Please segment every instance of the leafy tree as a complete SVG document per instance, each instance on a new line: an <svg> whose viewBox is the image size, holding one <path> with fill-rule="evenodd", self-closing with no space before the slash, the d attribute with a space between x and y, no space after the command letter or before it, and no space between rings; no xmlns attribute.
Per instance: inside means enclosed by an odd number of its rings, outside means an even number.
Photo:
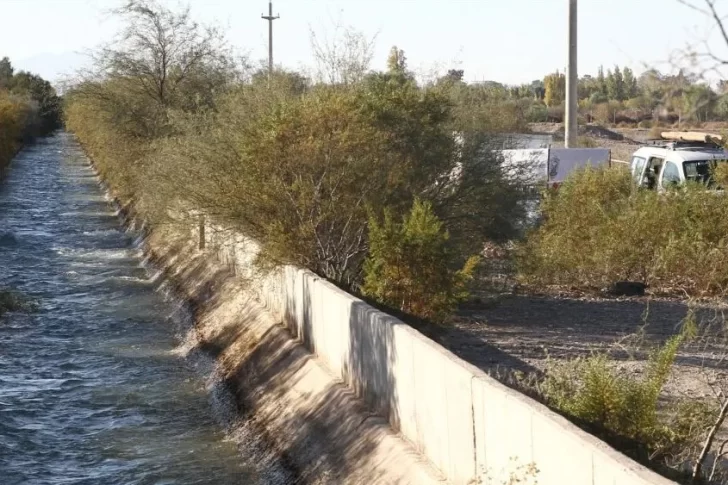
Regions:
<svg viewBox="0 0 728 485"><path fill-rule="evenodd" d="M728 121L728 95L724 94L717 99L714 111L718 118L723 121Z"/></svg>
<svg viewBox="0 0 728 485"><path fill-rule="evenodd" d="M614 71L608 71L606 80L607 84L607 92L609 100L623 101L626 97L626 92L624 80L621 72L618 66L615 66Z"/></svg>
<svg viewBox="0 0 728 485"><path fill-rule="evenodd" d="M666 84L662 75L657 69L651 69L644 72L638 79L638 88L650 99L652 99L655 104L662 102L666 92Z"/></svg>
<svg viewBox="0 0 728 485"><path fill-rule="evenodd" d="M623 77L625 89L625 99L629 99L638 96L639 93L636 79L633 72L628 66L623 69Z"/></svg>
<svg viewBox="0 0 728 485"><path fill-rule="evenodd" d="M463 80L464 74L463 70L450 69L446 74L437 79L435 85L439 86L443 86L445 85L449 86L449 89L453 89L454 86L466 86Z"/></svg>
<svg viewBox="0 0 728 485"><path fill-rule="evenodd" d="M449 244L449 235L430 204L417 199L408 215L404 217L402 223L395 223L390 212L386 211L381 225L373 216L369 222L370 251L364 267L365 277L362 289L364 294L375 298L381 302L416 316L439 322L446 322L459 302L468 298L468 284L473 278L475 269L479 261L477 257L470 257L461 269L454 268L460 258Z"/></svg>
<svg viewBox="0 0 728 485"><path fill-rule="evenodd" d="M200 25L191 19L188 8L176 14L153 0L128 0L122 7L115 11L126 23L120 39L100 51L95 57L96 73L99 77L119 78L132 95L148 104L146 115L152 117L146 124L151 137L159 135L167 123L168 109L196 109L199 105L210 106L212 102L211 94L230 82L233 74L232 63L226 53L226 44L218 30Z"/></svg>
<svg viewBox="0 0 728 485"><path fill-rule="evenodd" d="M36 75L22 71L14 75L12 82L12 92L21 95L27 95L38 104L39 110L38 114L40 118L39 134L47 134L61 127L62 123L62 111L61 100L54 89L49 82Z"/></svg>
<svg viewBox="0 0 728 485"><path fill-rule="evenodd" d="M607 96L600 91L597 91L592 94L589 99L592 104L595 105L599 104L606 103L608 100Z"/></svg>
<svg viewBox="0 0 728 485"><path fill-rule="evenodd" d="M599 87L597 79L589 75L585 75L578 80L578 97L580 100L583 99L590 98L594 93L599 91Z"/></svg>
<svg viewBox="0 0 728 485"><path fill-rule="evenodd" d="M697 119L699 121L706 121L711 118L717 101L717 97L713 90L708 86L704 85L693 85L683 91L682 98L682 109L686 117Z"/></svg>
<svg viewBox="0 0 728 485"><path fill-rule="evenodd" d="M0 89L4 88L8 89L12 86L12 82L14 73L14 69L8 57L3 57L0 61Z"/></svg>
<svg viewBox="0 0 728 485"><path fill-rule="evenodd" d="M603 66L600 66L598 70L597 81L598 90L603 96L608 97L608 87L604 72Z"/></svg>
<svg viewBox="0 0 728 485"><path fill-rule="evenodd" d="M544 78L545 93L544 98L545 103L548 107L561 105L564 102L565 98L566 83L565 76L557 71L556 73L548 75Z"/></svg>
<svg viewBox="0 0 728 485"><path fill-rule="evenodd" d="M26 123L25 117L30 107L19 98L11 96L6 90L0 89L0 176L2 171L21 145Z"/></svg>
<svg viewBox="0 0 728 485"><path fill-rule="evenodd" d="M405 54L403 50L398 48L397 46L393 46L390 51L387 61L387 68L390 73L405 74L407 71L407 63Z"/></svg>
<svg viewBox="0 0 728 485"><path fill-rule="evenodd" d="M545 95L545 88L543 80L535 80L531 82L531 88L537 100L543 100Z"/></svg>
<svg viewBox="0 0 728 485"><path fill-rule="evenodd" d="M446 75L446 77L454 82L463 82L464 78L464 70L460 69L449 69Z"/></svg>
<svg viewBox="0 0 728 485"><path fill-rule="evenodd" d="M610 123L615 123L617 114L622 107L621 103L612 99L607 102L601 103L597 105L593 108L593 115L595 119L601 123L605 124Z"/></svg>

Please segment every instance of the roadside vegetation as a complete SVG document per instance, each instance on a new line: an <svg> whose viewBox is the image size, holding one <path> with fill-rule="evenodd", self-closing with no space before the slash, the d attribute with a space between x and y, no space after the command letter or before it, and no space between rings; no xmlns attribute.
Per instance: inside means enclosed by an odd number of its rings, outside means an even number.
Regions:
<svg viewBox="0 0 728 485"><path fill-rule="evenodd" d="M657 341L646 338L646 323L639 331L583 356L569 359L548 358L541 374L506 373L498 376L511 385L539 400L585 429L636 460L681 483L722 484L728 479L727 455L728 437L724 425L728 412L728 381L720 370L728 357L727 322L724 312L717 312L713 319L701 320L696 318L697 308L691 308L684 319L675 325L676 333L665 340ZM681 351L688 351L692 356L690 365L695 379L704 379L711 391L700 397L676 394L674 390L668 391L667 386L677 361L686 356Z"/></svg>
<svg viewBox="0 0 728 485"><path fill-rule="evenodd" d="M702 76L682 70L672 74L663 73L656 69L649 69L637 76L630 68L616 66L606 69L600 67L597 73L582 75L578 81L578 112L581 123L598 123L604 125L636 126L647 129L662 126L697 126L705 122L728 122L728 82L720 81L715 87L703 81ZM556 71L530 83L519 85L508 85L493 81L482 82L469 89L469 98L486 98L499 109L491 111L496 115L488 119L473 117L474 122L507 126L514 131L518 129L520 123L563 122L566 87L565 73ZM453 70L448 74L452 80L462 77L462 71Z"/></svg>
<svg viewBox="0 0 728 485"><path fill-rule="evenodd" d="M498 157L483 149L494 134L519 128L525 120L514 106L462 81L462 73L452 72L433 83L420 85L407 67L405 52L393 46L386 70L377 71L368 65L370 47L362 36L350 30L344 38L356 51L318 46L321 70L309 75L277 68L269 80L266 71L235 64L219 31L196 24L186 10L178 14L149 1L132 1L116 12L128 25L120 40L98 51L95 71L67 95L66 120L115 192L124 199L132 200L151 222L164 222L171 210L194 207L256 239L262 246L261 265L292 263L312 270L351 291L363 292L419 317L443 321L467 292L466 282L485 240L503 241L515 236L523 213L519 184L502 176ZM429 276L427 294L414 295L421 289L404 275ZM403 258L393 261L381 245L399 245ZM499 119L487 116L496 106L510 106ZM151 38L169 39L164 46L147 41ZM343 52L339 59L329 59L328 52ZM492 120L482 127L473 117ZM384 225L369 224L386 216ZM395 228L394 222L405 219L404 226ZM394 271L400 280L386 280Z"/></svg>
<svg viewBox="0 0 728 485"><path fill-rule="evenodd" d="M653 294L694 297L724 297L728 292L728 215L728 198L718 196L699 184L689 185L664 194L636 188L627 171L604 169L588 169L574 173L557 191L546 192L541 207L542 224L528 235L518 252L519 278L525 284L543 287L562 287L601 291L620 281L631 281L646 284Z"/></svg>
<svg viewBox="0 0 728 485"><path fill-rule="evenodd" d="M9 58L0 58L0 172L6 166L22 145L36 137L45 135L60 127L62 116L61 101L50 84L38 76L25 72L15 72Z"/></svg>
<svg viewBox="0 0 728 485"><path fill-rule="evenodd" d="M728 249L725 236L728 232L728 199L696 182L664 193L637 188L627 171L588 168L574 173L557 189L544 192L540 208L541 222L516 246L515 257L517 277L527 291L567 294L575 292L597 296L607 296L616 282L637 282L645 285L650 295L719 303L728 294ZM637 346L618 345L620 352L604 351L571 360L549 360L543 375L524 380L518 384L557 410L641 461L658 467L665 466L692 483L723 483L726 467L724 454L727 444L723 425L728 409L725 393L728 383L720 374L704 378L716 396L703 398L666 396L664 388L679 351L684 348L723 362L728 348L725 336L727 327L724 312L718 309L716 317L707 325L698 324L691 311L681 325L676 325L677 333L661 343L639 341ZM642 353L647 365L639 375L618 371L626 349L630 358ZM718 186L726 183L726 169L719 166L713 177ZM697 362L694 372L719 367L716 363Z"/></svg>
<svg viewBox="0 0 728 485"><path fill-rule="evenodd" d="M533 194L518 176L503 177L500 158L488 148L502 148L504 134L526 131L529 122L555 120L563 108L563 75L555 74L526 86L509 87L493 83L466 84L463 71L454 69L432 82L421 82L408 67L404 50L393 46L386 66L371 67L371 41L351 29L329 46L312 39L318 70L303 73L278 67L272 72L236 61L220 31L194 22L188 11L174 12L150 0L129 0L116 13L127 27L118 40L96 51L94 68L65 96L65 120L117 196L133 205L151 225L181 222L178 215L195 210L258 241L262 249L258 262L262 269L286 263L304 267L383 306L429 322L449 323L458 305L467 300L482 267L484 245L518 241L515 260L519 281L529 287L561 287L600 290L620 281L639 281L656 293L708 297L725 296L728 288L728 199L705 194L701 188L691 186L663 195L637 189L624 171L590 169L574 174L557 191L543 194L540 226L522 236L526 200ZM680 347L695 341L694 332L683 331L652 347L645 374L635 377L617 372L611 354L599 354L571 362L553 362L546 374L524 385L554 408L652 466L683 467L695 458L721 411L701 402L662 405L664 387ZM723 95L708 93L688 75L665 76L652 70L637 79L629 69L616 69L580 80L582 117L618 123L625 109L635 113L633 121L682 119L720 119ZM689 106L664 103L707 98L712 100L708 110L701 101ZM181 220L195 229L196 216Z"/></svg>

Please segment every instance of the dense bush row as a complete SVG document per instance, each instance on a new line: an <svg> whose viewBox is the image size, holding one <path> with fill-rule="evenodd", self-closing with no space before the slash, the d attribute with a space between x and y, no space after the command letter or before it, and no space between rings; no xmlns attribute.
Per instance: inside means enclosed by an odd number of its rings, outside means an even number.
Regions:
<svg viewBox="0 0 728 485"><path fill-rule="evenodd" d="M519 123L514 115L495 120L485 129L472 122L474 113L484 119L495 101L470 90L461 80L445 78L427 86L419 85L407 69L403 51L394 48L386 71L376 73L360 63L361 55L335 60L335 72L317 77L335 82L318 82L295 72L276 70L269 81L264 71L250 73L234 68L218 32L195 25L186 11L179 15L151 2L131 2L119 12L128 22L123 41L104 50L98 57L98 76L80 84L68 95L66 120L115 190L124 197L134 199L150 220L162 223L170 210L183 206L197 208L259 240L263 248L261 264L291 263L306 267L354 291L364 291L386 303L438 321L444 319L463 294L460 273L469 256L481 251L485 239L504 239L514 236L522 211L518 186L502 178L498 159L485 149L490 132L509 130ZM438 233L431 241L414 240L408 231L397 231L376 241L407 249L407 261L380 258L387 250L371 253L370 220L380 219L386 212L392 220L401 220L412 211L410 219L423 221L422 234ZM430 273L434 280L425 293L413 294L417 288L404 281L410 273L391 269L406 263L419 265L414 274ZM147 42L149 38L169 38L166 46ZM386 276L401 281L372 281ZM448 288L457 281L458 290ZM367 258L378 260L366 265Z"/></svg>
<svg viewBox="0 0 728 485"><path fill-rule="evenodd" d="M49 83L38 76L25 72L16 73L7 57L0 60L0 170L6 165L24 142L38 136L46 135L61 126L61 105L60 100Z"/></svg>
<svg viewBox="0 0 728 485"><path fill-rule="evenodd" d="M19 148L22 142L23 135L30 106L19 99L11 96L7 91L0 90L0 170L7 165Z"/></svg>
<svg viewBox="0 0 728 485"><path fill-rule="evenodd" d="M702 185L691 185L666 193L636 189L628 172L591 169L575 173L555 192L546 193L542 206L543 224L529 236L521 249L520 266L522 279L531 284L605 288L615 282L624 280L644 282L657 291L702 296L725 296L728 291L728 198L707 189Z"/></svg>

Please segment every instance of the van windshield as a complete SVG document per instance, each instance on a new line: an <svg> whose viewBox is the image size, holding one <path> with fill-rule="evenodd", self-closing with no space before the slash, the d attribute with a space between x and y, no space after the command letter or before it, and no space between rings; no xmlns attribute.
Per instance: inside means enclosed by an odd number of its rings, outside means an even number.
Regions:
<svg viewBox="0 0 728 485"><path fill-rule="evenodd" d="M728 160L696 160L694 161L689 161L683 162L683 167L686 180L699 182L710 186L715 185L711 175L712 170L719 163L724 163Z"/></svg>

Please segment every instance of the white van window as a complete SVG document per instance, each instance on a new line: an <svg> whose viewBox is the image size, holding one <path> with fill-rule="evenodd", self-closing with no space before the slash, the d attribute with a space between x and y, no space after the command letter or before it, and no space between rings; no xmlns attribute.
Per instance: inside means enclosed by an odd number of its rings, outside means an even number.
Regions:
<svg viewBox="0 0 728 485"><path fill-rule="evenodd" d="M632 174L635 181L639 183L640 179L642 173L646 162L645 158L637 156L633 156L631 164L632 168Z"/></svg>
<svg viewBox="0 0 728 485"><path fill-rule="evenodd" d="M679 184L681 180L679 168L674 162L667 161L664 166L662 174L662 183L663 187L672 184Z"/></svg>
<svg viewBox="0 0 728 485"><path fill-rule="evenodd" d="M696 160L694 161L688 161L683 163L683 167L685 174L687 180L699 182L705 184L712 185L713 183L711 173L719 161L717 160Z"/></svg>

